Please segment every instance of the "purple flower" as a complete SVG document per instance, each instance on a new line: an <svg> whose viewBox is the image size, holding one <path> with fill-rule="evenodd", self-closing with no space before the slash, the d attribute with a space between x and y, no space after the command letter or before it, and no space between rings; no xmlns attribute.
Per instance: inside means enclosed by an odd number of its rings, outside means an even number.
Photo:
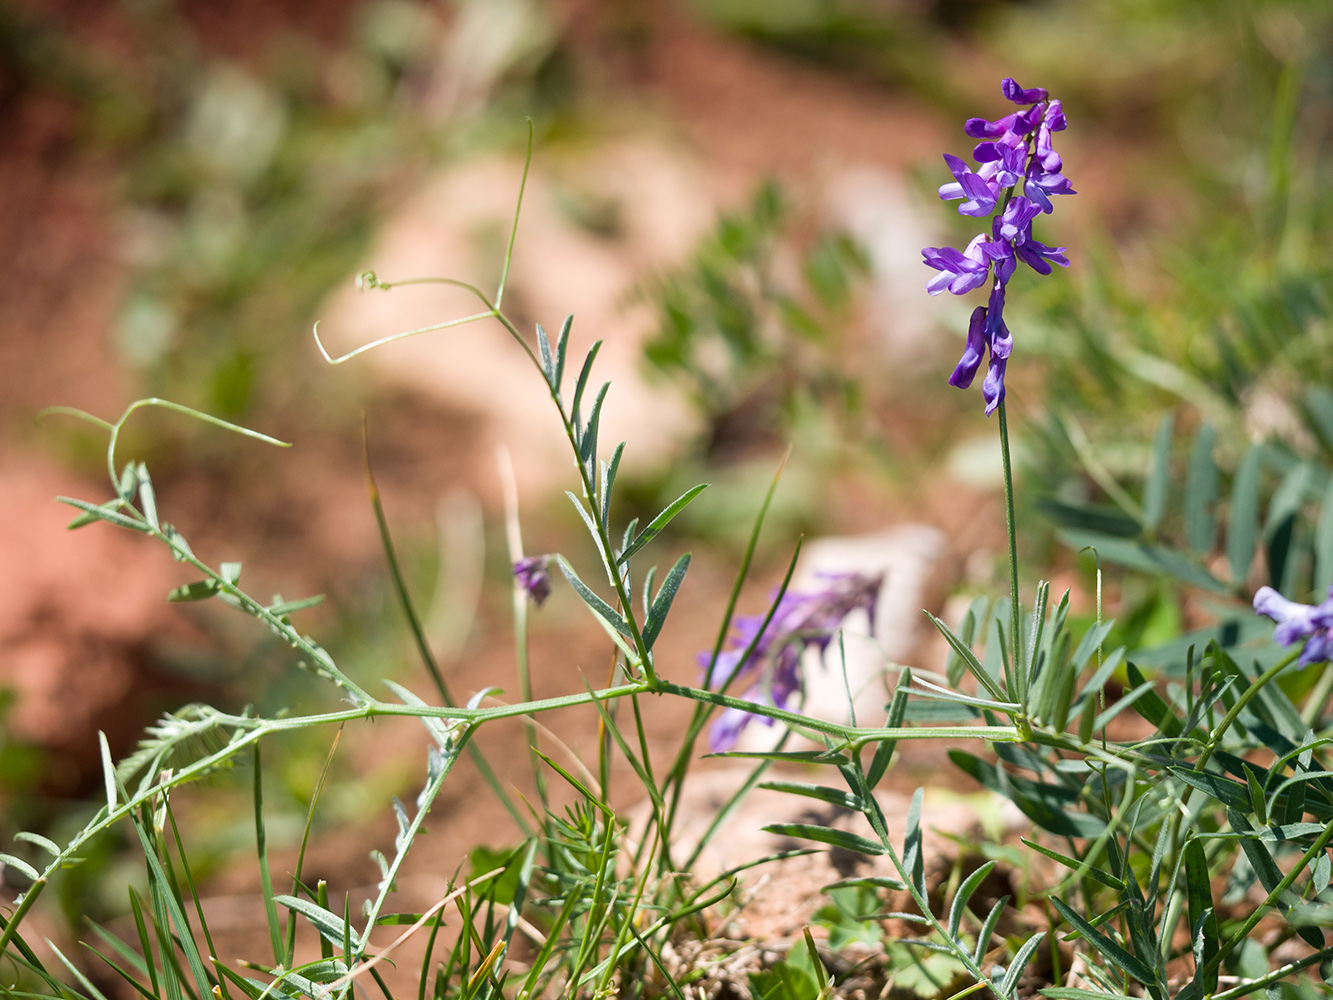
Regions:
<svg viewBox="0 0 1333 1000"><path fill-rule="evenodd" d="M532 556L517 560L513 565L513 574L518 583L526 592L528 596L539 608L551 592L551 581L548 569L549 556Z"/></svg>
<svg viewBox="0 0 1333 1000"><path fill-rule="evenodd" d="M730 683L746 682L745 700L787 709L803 687L802 654L811 647L823 653L846 618L857 609L865 610L873 627L876 603L883 577L853 573L819 574L822 588L809 592L790 592L783 594L765 628L765 616L738 616L733 623L733 630L725 650L714 659L706 652L699 654L704 686L717 690ZM741 731L754 716L740 709L726 709L709 729L712 752L722 752L734 745ZM770 726L774 720L763 719Z"/></svg>
<svg viewBox="0 0 1333 1000"><path fill-rule="evenodd" d="M1328 659L1333 649L1333 587L1330 587L1328 596L1321 604L1313 606L1297 603L1284 597L1271 587L1263 586L1254 595L1253 606L1256 613L1269 617L1277 623L1273 638L1279 645L1288 646L1304 641L1305 645L1298 661L1302 667Z"/></svg>
<svg viewBox="0 0 1333 1000"><path fill-rule="evenodd" d="M972 172L962 160L949 154L944 154L944 158L955 178L955 182L942 185L939 189L939 196L941 200L965 199L958 209L960 215L976 217L988 216L995 206L998 195L998 188L978 174Z"/></svg>
<svg viewBox="0 0 1333 1000"><path fill-rule="evenodd" d="M963 354L948 381L950 385L961 388L966 388L970 386L985 355L987 340L985 331L987 311L985 306L978 306L974 310L970 319L967 341Z"/></svg>
<svg viewBox="0 0 1333 1000"><path fill-rule="evenodd" d="M1015 103L1022 105L1034 104L1048 99L1049 94L1045 88L1036 88L1024 89L1020 87L1014 78L1005 78L1002 82L1002 92L1004 96Z"/></svg>
<svg viewBox="0 0 1333 1000"><path fill-rule="evenodd" d="M942 272L927 284L927 292L932 295L937 295L947 289L954 294L961 295L985 284L989 271L990 262L986 252L982 249L985 239L984 234L979 236L961 253L952 247L934 248L925 248L922 252L925 264Z"/></svg>
<svg viewBox="0 0 1333 1000"><path fill-rule="evenodd" d="M1028 106L995 120L971 118L964 125L965 134L980 140L971 153L979 168L974 173L960 158L944 154L955 182L941 186L938 193L943 200L964 199L959 214L981 218L992 214L998 204L1000 212L992 217L991 233L978 235L962 253L950 247L933 247L922 250L925 264L941 273L928 281L927 290L932 296L947 290L961 296L992 281L989 304L973 311L964 352L949 379L950 385L969 387L988 350L991 359L982 390L989 415L1004 397L1004 377L1013 342L1003 317L1006 287L1021 260L1039 274L1050 274L1054 264L1065 268L1069 263L1062 247L1050 247L1032 237L1032 224L1039 214L1052 212L1052 196L1076 193L1062 172L1063 162L1053 146L1052 135L1068 127L1062 104L1042 88L1023 88L1011 77L1002 81L1002 92L1010 102Z"/></svg>
<svg viewBox="0 0 1333 1000"><path fill-rule="evenodd" d="M1006 240L1013 247L1021 246L1030 238L1032 221L1040 211L1039 207L1023 196L1017 196L1012 198L1002 214L998 217L995 232L996 238Z"/></svg>
<svg viewBox="0 0 1333 1000"><path fill-rule="evenodd" d="M1065 268L1069 266L1068 258L1064 255L1065 247L1053 248L1029 238L1024 244L1015 247L1015 254L1041 275L1049 275L1052 271L1051 262Z"/></svg>

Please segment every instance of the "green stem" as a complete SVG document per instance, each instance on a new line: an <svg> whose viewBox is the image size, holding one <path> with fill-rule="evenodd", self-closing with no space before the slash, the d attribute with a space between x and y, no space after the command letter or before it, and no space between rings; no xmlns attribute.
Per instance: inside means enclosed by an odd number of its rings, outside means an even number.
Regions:
<svg viewBox="0 0 1333 1000"><path fill-rule="evenodd" d="M1260 906L1255 909L1236 932L1195 976L1196 981L1200 981L1218 967L1242 941L1246 940L1260 921L1274 905L1291 887L1310 861L1325 850L1333 836L1333 822L1330 822L1320 835L1285 876L1273 889Z"/></svg>
<svg viewBox="0 0 1333 1000"><path fill-rule="evenodd" d="M1266 670L1240 694L1235 703L1226 714L1210 737L1194 767L1195 771L1202 771L1221 742L1222 738L1243 709L1256 697L1262 688L1271 681L1295 660L1301 654L1302 648L1296 648Z"/></svg>
<svg viewBox="0 0 1333 1000"><path fill-rule="evenodd" d="M1011 605L1010 644L1011 648L1012 674L1007 680L1008 696L1021 704L1026 715L1027 695L1022 666L1021 608L1019 602L1019 595L1014 495L1011 457L1005 400L1002 395L998 404L998 419L1003 468Z"/></svg>

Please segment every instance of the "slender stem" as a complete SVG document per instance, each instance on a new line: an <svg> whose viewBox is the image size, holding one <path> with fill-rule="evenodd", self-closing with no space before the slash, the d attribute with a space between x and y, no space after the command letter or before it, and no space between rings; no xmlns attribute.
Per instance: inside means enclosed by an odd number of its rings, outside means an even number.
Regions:
<svg viewBox="0 0 1333 1000"><path fill-rule="evenodd" d="M1027 702L1026 684L1023 683L1022 657L1022 639L1020 633L1021 612L1019 598L1015 513L1012 468L1005 399L1002 395L998 404L998 419L1003 468L1010 588L1011 609L1010 644L1011 648L1012 674L1008 679L1009 698L1020 702L1026 714Z"/></svg>
<svg viewBox="0 0 1333 1000"><path fill-rule="evenodd" d="M1219 745L1224 735L1241 712L1260 691L1266 685L1294 661L1301 654L1301 648L1296 648L1266 670L1240 694L1235 703L1223 718L1210 737L1194 769L1201 772Z"/></svg>
<svg viewBox="0 0 1333 1000"><path fill-rule="evenodd" d="M624 583L624 578L616 561L614 544L606 526L598 511L596 485L589 471L589 464L595 465L597 458L593 455L590 463L582 462L579 443L572 420L574 415L566 413L558 394L558 388L550 388L550 394L560 416L565 433L573 451L586 497L593 509L592 521L596 527L597 537L609 570L609 575L645 677L651 689L655 689L659 682L650 654L633 610L632 599ZM492 314L505 328L526 353L538 372L544 375L540 360L509 318L493 304Z"/></svg>

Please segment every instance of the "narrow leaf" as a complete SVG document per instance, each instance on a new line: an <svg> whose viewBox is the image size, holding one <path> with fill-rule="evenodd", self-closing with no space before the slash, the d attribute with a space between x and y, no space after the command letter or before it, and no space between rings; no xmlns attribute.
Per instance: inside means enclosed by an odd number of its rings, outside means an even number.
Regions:
<svg viewBox="0 0 1333 1000"><path fill-rule="evenodd" d="M1210 425L1205 424L1200 428L1192 447L1184 494L1184 518L1187 538L1190 548L1200 556L1211 550L1216 532L1216 519L1214 509L1219 493L1219 475L1213 456L1215 432Z"/></svg>
<svg viewBox="0 0 1333 1000"><path fill-rule="evenodd" d="M570 406L569 415L576 427L580 427L581 419L579 407L595 359L603 342L599 340L594 343L587 356L577 379L574 395Z"/></svg>
<svg viewBox="0 0 1333 1000"><path fill-rule="evenodd" d="M964 880L956 892L949 911L948 925L950 938L957 939L963 914L972 895L997 864L994 859L983 864Z"/></svg>
<svg viewBox="0 0 1333 1000"><path fill-rule="evenodd" d="M999 991L1001 996L1012 996L1022 974L1035 951L1045 937L1046 931L1038 931L1025 942L1013 959L1000 986Z"/></svg>
<svg viewBox="0 0 1333 1000"><path fill-rule="evenodd" d="M13 855L5 853L0 853L0 866L8 866L16 869L35 882L40 878L40 873L31 865L27 862Z"/></svg>
<svg viewBox="0 0 1333 1000"><path fill-rule="evenodd" d="M914 793L909 807L904 837L903 866L912 884L923 897L925 895L924 864L924 856L922 848L922 834L920 823L923 798L923 788L918 788Z"/></svg>
<svg viewBox="0 0 1333 1000"><path fill-rule="evenodd" d="M699 484L688 490L659 513L619 555L618 562L623 563L636 552L647 544L679 513L710 484Z"/></svg>
<svg viewBox="0 0 1333 1000"><path fill-rule="evenodd" d="M195 602L205 600L217 595L219 588L217 581L210 579L206 579L177 587L168 593L167 600L174 603Z"/></svg>
<svg viewBox="0 0 1333 1000"><path fill-rule="evenodd" d="M1194 955L1196 970L1201 969L1213 959L1220 947L1220 935L1211 892L1209 868L1202 844L1197 838L1192 838L1184 845L1183 854L1189 923L1195 943ZM1215 967L1202 982L1197 983L1207 995L1217 991L1217 971Z"/></svg>
<svg viewBox="0 0 1333 1000"><path fill-rule="evenodd" d="M1120 970L1145 986L1154 986L1156 978L1152 970L1140 959L1130 953L1115 941L1101 932L1060 899L1053 896L1048 899L1060 914L1087 942Z"/></svg>
<svg viewBox="0 0 1333 1000"><path fill-rule="evenodd" d="M684 553L677 561L669 572L653 602L642 631L645 648L651 649L666 619L676 595L689 567L691 557L690 553Z"/></svg>
<svg viewBox="0 0 1333 1000"><path fill-rule="evenodd" d="M1102 884L1121 892L1127 889L1125 882L1105 870L1081 860L1067 856L1029 840L1025 838L1020 838L1026 846L1054 860L1082 876L1087 876Z"/></svg>
<svg viewBox="0 0 1333 1000"><path fill-rule="evenodd" d="M58 496L57 501L84 511L87 516L121 527L147 534L152 530L149 525L120 513L109 506L100 506L74 498ZM72 528L79 527L83 523L89 523L79 518L68 526ZM113 501L114 505L119 506L118 502Z"/></svg>
<svg viewBox="0 0 1333 1000"><path fill-rule="evenodd" d="M764 826L764 830L775 835L806 839L870 856L876 856L884 853L880 844L867 838L845 831L817 825L797 823L781 823Z"/></svg>
<svg viewBox="0 0 1333 1000"><path fill-rule="evenodd" d="M38 846L49 853L53 856L59 856L61 852L60 847L53 841L41 835L26 831L20 831L14 835L14 839L18 841L24 841Z"/></svg>
<svg viewBox="0 0 1333 1000"><path fill-rule="evenodd" d="M583 583L574 570L563 556L557 556L556 560L567 580L588 606L592 610L620 634L628 639L632 637L629 627L621 615Z"/></svg>
<svg viewBox="0 0 1333 1000"><path fill-rule="evenodd" d="M555 376L553 382L553 387L558 394L562 382L567 353L568 342L573 320L573 314L566 317L562 324L558 337L555 362Z"/></svg>
<svg viewBox="0 0 1333 1000"><path fill-rule="evenodd" d="M784 781L759 782L758 788L811 798L848 810L860 811L862 807L860 799L845 790L831 787L801 782Z"/></svg>
<svg viewBox="0 0 1333 1000"><path fill-rule="evenodd" d="M892 700L889 706L885 723L886 728L901 728L906 713L912 680L911 669L904 669L900 675ZM867 785L872 789L877 786L889 767L897 743L896 739L878 742L866 775Z"/></svg>
<svg viewBox="0 0 1333 1000"><path fill-rule="evenodd" d="M157 510L155 493L146 466L139 462L137 472L139 483L139 499L143 515L147 521L155 530L159 528L159 522Z"/></svg>
<svg viewBox="0 0 1333 1000"><path fill-rule="evenodd" d="M1157 529L1164 513L1169 489L1171 448L1174 437L1174 415L1168 411L1160 421L1155 437L1151 464L1144 488L1143 499L1144 526L1152 533Z"/></svg>
<svg viewBox="0 0 1333 1000"><path fill-rule="evenodd" d="M1262 444L1252 444L1243 457L1234 479L1231 495L1226 546L1226 553L1230 566L1232 583L1237 586L1242 585L1248 574L1258 538L1258 512L1261 465L1265 449Z"/></svg>
<svg viewBox="0 0 1333 1000"><path fill-rule="evenodd" d="M973 957L976 964L980 965L989 949L992 936L1005 907L1011 897L1006 894L995 903L983 922L978 934L976 946Z"/></svg>
<svg viewBox="0 0 1333 1000"><path fill-rule="evenodd" d="M547 333L539 321L536 325L536 335L539 351L540 366L548 384L553 392L558 388L555 376L555 365L550 342Z"/></svg>

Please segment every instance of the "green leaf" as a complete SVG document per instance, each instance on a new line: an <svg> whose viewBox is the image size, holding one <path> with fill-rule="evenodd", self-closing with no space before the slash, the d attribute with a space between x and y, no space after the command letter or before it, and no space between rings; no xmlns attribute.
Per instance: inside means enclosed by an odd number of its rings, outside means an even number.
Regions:
<svg viewBox="0 0 1333 1000"><path fill-rule="evenodd" d="M580 457L584 463L588 463L595 459L597 452L597 445L601 411L611 384L609 381L603 384L597 395L586 426L579 443Z"/></svg>
<svg viewBox="0 0 1333 1000"><path fill-rule="evenodd" d="M31 865L27 862L13 855L5 853L0 853L0 865L11 867L16 869L35 882L40 878L40 873Z"/></svg>
<svg viewBox="0 0 1333 1000"><path fill-rule="evenodd" d="M1145 483L1142 503L1145 527L1151 532L1157 529L1165 511L1170 481L1170 466L1171 448L1174 437L1174 416L1168 411L1161 419L1155 436L1151 466Z"/></svg>
<svg viewBox="0 0 1333 1000"><path fill-rule="evenodd" d="M840 880L823 887L820 891L830 891L843 888L854 887L883 888L895 891L902 891L906 889L906 885L898 879L887 876L863 876Z"/></svg>
<svg viewBox="0 0 1333 1000"><path fill-rule="evenodd" d="M218 595L219 590L219 583L215 580L208 579L190 583L173 589L167 596L167 600L174 603L202 601Z"/></svg>
<svg viewBox="0 0 1333 1000"><path fill-rule="evenodd" d="M1081 860L1067 856L1024 838L1020 838L1025 845L1083 876L1087 876L1100 883L1121 892L1127 889L1126 883L1105 870Z"/></svg>
<svg viewBox="0 0 1333 1000"><path fill-rule="evenodd" d="M1188 544L1196 554L1203 555L1211 550L1216 532L1216 520L1214 508L1219 495L1219 473L1213 457L1215 433L1210 425L1204 424L1196 435L1187 472L1184 496L1184 519Z"/></svg>
<svg viewBox="0 0 1333 1000"><path fill-rule="evenodd" d="M905 668L901 673L891 702L889 706L885 723L885 728L901 728L907 708L912 679L910 668ZM872 789L877 786L890 764L898 740L884 740L877 743L866 777L867 786Z"/></svg>
<svg viewBox="0 0 1333 1000"><path fill-rule="evenodd" d="M666 619L676 595L689 567L691 557L689 553L684 553L677 561L669 572L652 604L642 631L645 648L651 649Z"/></svg>
<svg viewBox="0 0 1333 1000"><path fill-rule="evenodd" d="M1069 504L1047 497L1036 499L1035 507L1057 524L1066 527L1089 530L1120 537L1137 538L1142 532L1142 527L1138 521L1122 512L1119 508L1100 505L1077 505Z"/></svg>
<svg viewBox="0 0 1333 1000"><path fill-rule="evenodd" d="M1267 808L1263 786L1252 768L1247 764L1242 764L1247 783L1251 806L1260 824L1268 823Z"/></svg>
<svg viewBox="0 0 1333 1000"><path fill-rule="evenodd" d="M1130 953L1115 941L1095 928L1091 924L1059 898L1053 896L1048 899L1065 921L1071 925L1086 941L1109 961L1127 975L1146 986L1152 987L1156 985L1156 977L1152 969L1140 959Z"/></svg>
<svg viewBox="0 0 1333 1000"><path fill-rule="evenodd" d="M842 754L825 750L804 750L800 751L737 751L709 754L708 757L755 759L804 764L825 764L840 765L852 763L850 758Z"/></svg>
<svg viewBox="0 0 1333 1000"><path fill-rule="evenodd" d="M1258 837L1253 835L1253 829L1240 811L1231 807L1227 812L1228 820L1235 831L1244 835L1240 842L1246 857L1264 889L1271 894L1283 879L1283 874L1267 848ZM1322 931L1317 927L1292 920L1293 903L1297 901L1294 892L1289 892L1275 900L1275 906L1288 921L1299 936L1314 948L1322 949L1325 943Z"/></svg>
<svg viewBox="0 0 1333 1000"><path fill-rule="evenodd" d="M617 561L622 564L636 552L650 542L682 510L710 484L697 484L688 490L659 513L618 556Z"/></svg>
<svg viewBox="0 0 1333 1000"><path fill-rule="evenodd" d="M62 849L53 841L38 834L26 831L20 831L13 836L15 840L31 843L42 848L54 857L58 857Z"/></svg>
<svg viewBox="0 0 1333 1000"><path fill-rule="evenodd" d="M949 911L948 926L949 937L957 940L963 914L972 895L997 864L996 860L991 860L984 863L963 881L956 892Z"/></svg>
<svg viewBox="0 0 1333 1000"><path fill-rule="evenodd" d="M764 826L764 831L777 835L810 840L873 857L884 853L882 846L876 842L864 837L845 831L817 825L797 823L781 823Z"/></svg>
<svg viewBox="0 0 1333 1000"><path fill-rule="evenodd" d="M138 463L137 475L139 482L139 499L144 517L154 530L159 529L159 522L157 510L155 493L146 466L142 463Z"/></svg>
<svg viewBox="0 0 1333 1000"><path fill-rule="evenodd" d="M338 948L344 947L345 943L350 943L353 949L359 951L361 947L360 939L355 930L346 923L343 918L311 901L283 894L274 896L274 902L304 916L321 936Z"/></svg>
<svg viewBox="0 0 1333 1000"><path fill-rule="evenodd" d="M602 475L601 488L600 510L602 523L609 525L609 510L612 493L619 466L625 447L625 442L621 441L617 446L610 461L605 468Z"/></svg>
<svg viewBox="0 0 1333 1000"><path fill-rule="evenodd" d="M759 782L758 788L816 799L841 808L860 812L862 805L860 799L843 789L800 782L784 781Z"/></svg>
<svg viewBox="0 0 1333 1000"><path fill-rule="evenodd" d="M1009 967L999 988L1000 996L1011 996L1015 989L1022 974L1036 949L1044 939L1046 935L1046 931L1038 931L1025 942L1015 956Z"/></svg>
<svg viewBox="0 0 1333 1000"><path fill-rule="evenodd" d="M1056 1000L1136 1000L1126 994L1075 987L1047 987L1037 991L1043 996Z"/></svg>
<svg viewBox="0 0 1333 1000"><path fill-rule="evenodd" d="M284 617L296 612L317 606L324 601L325 595L320 594L303 599L276 603L266 608L270 613L279 618Z"/></svg>
<svg viewBox="0 0 1333 1000"><path fill-rule="evenodd" d="M920 823L924 789L919 787L914 793L908 811L904 836L903 859L903 868L909 878L912 885L922 897L926 894L924 871L924 856Z"/></svg>
<svg viewBox="0 0 1333 1000"><path fill-rule="evenodd" d="M572 328L573 314L567 316L563 322L559 333L556 347L555 370L553 385L554 390L559 393L566 361L569 336Z"/></svg>
<svg viewBox="0 0 1333 1000"><path fill-rule="evenodd" d="M1218 775L1194 771L1183 767L1170 767L1169 771L1186 783L1206 793L1226 806L1242 810L1248 810L1251 804L1247 789L1244 785Z"/></svg>
<svg viewBox="0 0 1333 1000"><path fill-rule="evenodd" d="M120 506L120 500L112 501L105 505L97 505L74 498L58 496L57 501L83 511L86 518L105 521L108 523L142 533L148 533L152 530L149 525L119 512L112 508ZM79 527L92 521L78 518L67 526L71 529Z"/></svg>
<svg viewBox="0 0 1333 1000"><path fill-rule="evenodd" d="M1220 947L1220 934L1211 892L1209 867L1201 842L1196 838L1191 838L1182 850L1185 870L1185 883L1190 927L1194 942L1194 958L1196 970L1201 969L1213 959ZM1217 971L1215 967L1207 978L1197 984L1207 994L1215 993L1217 988Z"/></svg>
<svg viewBox="0 0 1333 1000"><path fill-rule="evenodd" d="M983 619L988 601L985 597L976 597L958 625L958 637L961 643L970 649L974 641L977 621ZM946 679L949 686L957 688L967 667L963 660L951 646L946 663Z"/></svg>
<svg viewBox="0 0 1333 1000"><path fill-rule="evenodd" d="M1326 593L1328 586L1333 583L1333 477L1330 477L1329 484L1324 496L1315 533L1315 565L1313 582L1316 592Z"/></svg>
<svg viewBox="0 0 1333 1000"><path fill-rule="evenodd" d="M973 957L975 963L980 966L989 948L992 936L1005 907L1011 898L1009 895L1004 895L994 904L983 922L978 934L975 950Z"/></svg>
<svg viewBox="0 0 1333 1000"><path fill-rule="evenodd" d="M1134 711L1154 726L1161 735L1170 738L1178 738L1184 730L1182 721L1149 684L1147 680L1133 663L1126 663L1126 674L1132 688L1136 690L1142 686L1149 685L1133 704Z"/></svg>
<svg viewBox="0 0 1333 1000"><path fill-rule="evenodd" d="M1004 692L998 685L995 680L977 658L970 645L965 643L941 620L928 611L923 611L945 638L950 646L963 662L969 671L996 701L1004 702L1008 700Z"/></svg>
<svg viewBox="0 0 1333 1000"><path fill-rule="evenodd" d="M1258 539L1258 511L1261 469L1265 448L1262 444L1252 444L1243 457L1234 479L1231 495L1226 546L1226 554L1230 565L1232 584L1241 586L1247 577Z"/></svg>
<svg viewBox="0 0 1333 1000"><path fill-rule="evenodd" d="M1087 813L1066 811L1062 806L1078 802L1077 793L1059 786L1045 785L1006 772L992 764L964 751L950 750L948 755L955 765L987 787L1009 799L1026 815L1042 828L1057 835L1078 838L1098 837L1105 830L1105 823L1097 817Z"/></svg>
<svg viewBox="0 0 1333 1000"><path fill-rule="evenodd" d="M570 406L569 415L577 428L580 424L581 419L579 411L580 403L594 362L602 344L602 340L597 340L589 351L576 382L575 392Z"/></svg>
<svg viewBox="0 0 1333 1000"><path fill-rule="evenodd" d="M563 556L557 556L556 561L567 580L584 601L586 605L610 625L620 634L628 639L633 637L629 627L622 616L584 584Z"/></svg>
<svg viewBox="0 0 1333 1000"><path fill-rule="evenodd" d="M549 339L544 327L539 321L536 325L536 335L539 351L540 366L548 384L553 392L558 388L555 375L555 364Z"/></svg>

